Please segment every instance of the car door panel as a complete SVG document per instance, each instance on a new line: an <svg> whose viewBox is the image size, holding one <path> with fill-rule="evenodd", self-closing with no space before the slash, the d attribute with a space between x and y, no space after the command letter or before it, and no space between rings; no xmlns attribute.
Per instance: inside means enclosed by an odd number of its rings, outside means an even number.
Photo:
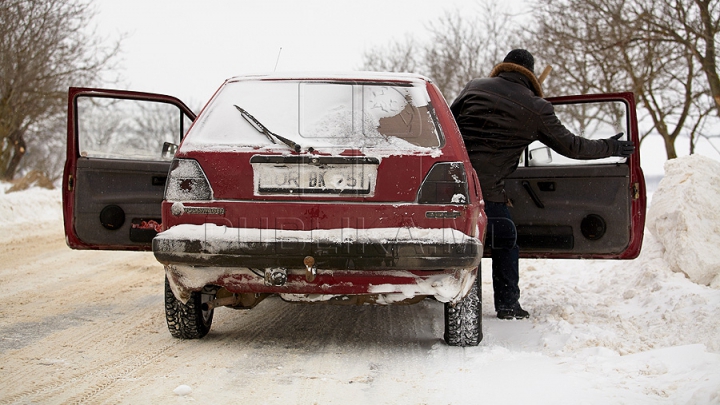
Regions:
<svg viewBox="0 0 720 405"><path fill-rule="evenodd" d="M87 243L104 246L128 243L139 247L151 242L147 238L155 223L161 223L161 203L163 199L165 181L170 164L166 162L131 162L119 160L93 160L86 158L80 158L77 163L75 190L75 210L74 214L75 230L78 237Z"/></svg>
<svg viewBox="0 0 720 405"><path fill-rule="evenodd" d="M517 227L518 243L524 256L569 253L582 256L613 255L621 254L627 247L630 241L630 207L626 203L629 186L628 166L586 166L574 167L572 172L563 167L521 168L506 180L506 192L512 203L511 214Z"/></svg>
<svg viewBox="0 0 720 405"><path fill-rule="evenodd" d="M161 227L161 208L165 183L175 149L195 116L180 100L164 95L113 90L71 88L69 92L68 115L68 137L67 156L63 181L63 207L67 244L77 249L150 250L152 239Z"/></svg>
<svg viewBox="0 0 720 405"><path fill-rule="evenodd" d="M643 238L646 201L644 180L639 159L639 140L633 93L617 93L615 94L575 96L547 99L552 102L561 121L574 133L594 139L604 139L621 132L636 144L636 152L629 157L613 157L596 160L573 160L548 151L546 160L544 151L534 154L544 159L534 159L532 149L543 145L530 145L516 171L505 180L505 188L510 204L510 210L516 229L517 242L522 258L605 258L631 259L639 254Z"/></svg>

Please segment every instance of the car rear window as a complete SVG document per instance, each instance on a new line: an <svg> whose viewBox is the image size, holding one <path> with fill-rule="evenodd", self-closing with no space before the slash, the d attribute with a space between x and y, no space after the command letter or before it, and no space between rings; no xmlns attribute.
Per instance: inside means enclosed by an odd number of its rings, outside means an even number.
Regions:
<svg viewBox="0 0 720 405"><path fill-rule="evenodd" d="M421 148L435 148L443 145L424 82L412 83L387 83L269 80L229 82L220 90L200 116L186 138L183 149L220 149L239 146L262 147L277 145L285 147L275 134L299 144L303 149L331 147L362 149L371 148L414 150Z"/></svg>

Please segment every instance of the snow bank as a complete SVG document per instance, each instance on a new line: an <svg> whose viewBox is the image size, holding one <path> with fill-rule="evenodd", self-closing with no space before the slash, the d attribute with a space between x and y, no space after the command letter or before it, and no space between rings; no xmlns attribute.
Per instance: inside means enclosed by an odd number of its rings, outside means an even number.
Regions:
<svg viewBox="0 0 720 405"><path fill-rule="evenodd" d="M693 282L681 273L673 272L664 257L668 253L652 234L646 236L640 256L634 261L568 260L521 260L521 302L530 312L539 334L538 343L546 354L562 356L585 356L588 351L600 349L623 356L669 347L702 344L708 351L720 354L720 295L717 290ZM493 327L486 325L486 341L493 343ZM502 336L499 340L512 340L514 337ZM490 286L489 275L483 275Z"/></svg>
<svg viewBox="0 0 720 405"><path fill-rule="evenodd" d="M720 199L720 162L700 155L691 155L667 161L665 165L665 175L653 196L652 204L648 212L647 227L664 248L663 257L673 271L683 273L695 283L720 288L720 211L717 207L717 203Z"/></svg>
<svg viewBox="0 0 720 405"><path fill-rule="evenodd" d="M51 190L39 187L35 187L25 190L16 192L6 193L12 184L0 182L0 230L4 230L8 229L12 226L29 223L40 225L47 222L54 222L62 219L62 198L59 190Z"/></svg>

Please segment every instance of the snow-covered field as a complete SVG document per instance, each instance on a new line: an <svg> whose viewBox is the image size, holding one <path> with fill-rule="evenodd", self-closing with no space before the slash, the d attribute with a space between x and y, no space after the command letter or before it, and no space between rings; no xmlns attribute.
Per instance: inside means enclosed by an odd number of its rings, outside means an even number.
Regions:
<svg viewBox="0 0 720 405"><path fill-rule="evenodd" d="M720 163L694 155L673 161L652 198L642 255L634 261L589 261L527 260L521 262L522 305L533 315L526 321L500 321L494 317L490 271L482 274L484 339L478 348L451 348L442 343L442 304L429 300L412 306L356 307L288 304L272 297L249 311L218 310L211 334L201 341L182 341L171 338L165 327L162 305L163 270L149 253L73 251L64 245L59 191L35 189L5 195L6 183L0 187L0 403L217 403L226 402L298 404L720 404L720 217L717 206L720 196Z"/></svg>

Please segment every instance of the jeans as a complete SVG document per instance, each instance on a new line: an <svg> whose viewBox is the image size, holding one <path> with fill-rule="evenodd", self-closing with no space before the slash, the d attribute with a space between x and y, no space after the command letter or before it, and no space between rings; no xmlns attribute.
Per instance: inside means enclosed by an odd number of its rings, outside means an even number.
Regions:
<svg viewBox="0 0 720 405"><path fill-rule="evenodd" d="M519 258L519 249L516 243L517 239L517 232L506 203L502 203L485 201L485 212L488 218L488 226L486 240L486 244L491 247L492 271L494 298L494 303L496 311L512 309L517 304L520 295L518 262Z"/></svg>

